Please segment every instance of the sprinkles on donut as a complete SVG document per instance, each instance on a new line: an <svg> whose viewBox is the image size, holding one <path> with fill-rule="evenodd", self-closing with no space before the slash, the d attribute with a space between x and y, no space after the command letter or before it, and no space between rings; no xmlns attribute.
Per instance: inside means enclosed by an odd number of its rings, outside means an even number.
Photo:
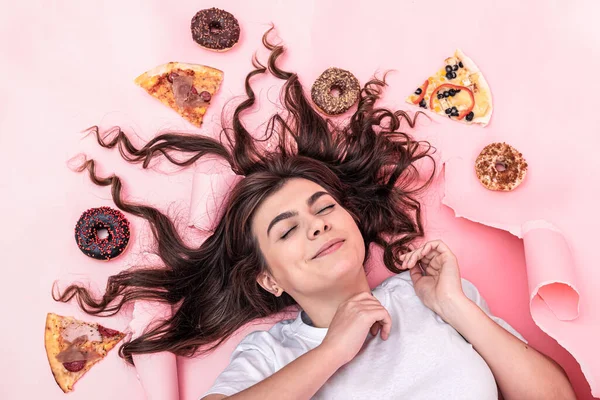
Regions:
<svg viewBox="0 0 600 400"><path fill-rule="evenodd" d="M191 31L194 41L206 49L217 51L225 51L230 49L238 42L240 35L240 26L236 18L229 12L220 9L214 8L200 10L194 16L191 21Z"/></svg>
<svg viewBox="0 0 600 400"><path fill-rule="evenodd" d="M130 236L129 222L121 212L106 206L102 207L89 209L82 214L75 227L75 239L80 250L86 255L92 258L100 260L110 260L120 255L126 249ZM107 237L101 239L98 235L98 230L106 229L108 233Z"/></svg>
<svg viewBox="0 0 600 400"><path fill-rule="evenodd" d="M332 115L342 114L353 106L358 99L360 91L360 84L357 78L351 72L337 68L328 68L315 81L311 89L311 96L313 101L321 111L327 114ZM333 94L334 90L338 92L338 96Z"/></svg>

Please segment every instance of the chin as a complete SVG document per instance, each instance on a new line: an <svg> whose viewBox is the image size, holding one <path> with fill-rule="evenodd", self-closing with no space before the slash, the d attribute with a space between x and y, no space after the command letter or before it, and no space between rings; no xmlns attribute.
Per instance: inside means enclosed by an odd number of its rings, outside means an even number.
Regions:
<svg viewBox="0 0 600 400"><path fill-rule="evenodd" d="M338 257L334 257L335 254L333 254L328 257L323 257L323 259L319 261L325 266L322 268L326 268L331 271L336 271L338 275L342 276L350 274L356 269L358 263L354 257L350 257L347 255L341 255Z"/></svg>
<svg viewBox="0 0 600 400"><path fill-rule="evenodd" d="M337 270L341 273L350 273L358 267L362 268L362 263L359 258L360 256L360 251L357 252L355 247L353 246L346 239L346 243L336 251L332 253L313 259L312 262L320 265L324 268L331 270Z"/></svg>

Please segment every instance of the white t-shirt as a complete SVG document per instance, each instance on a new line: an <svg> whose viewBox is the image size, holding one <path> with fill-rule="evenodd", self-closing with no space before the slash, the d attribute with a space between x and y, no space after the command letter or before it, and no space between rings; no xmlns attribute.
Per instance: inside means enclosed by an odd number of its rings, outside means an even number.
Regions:
<svg viewBox="0 0 600 400"><path fill-rule="evenodd" d="M373 294L390 313L392 321L392 329L388 340L368 334L363 347L354 359L337 370L315 395L312 399L421 399L426 400L445 399L477 400L498 399L496 382L486 362L456 330L423 304L416 294L408 271L388 278L373 290ZM319 345L329 329L312 327L307 314L301 311L296 318L280 321L267 331L256 331L249 334L240 342L231 355L230 363L204 395L218 393L229 396L237 393L263 380L303 354ZM490 314L487 304L473 284L463 278L462 283L464 293L502 327L527 344L525 339L505 321Z"/></svg>

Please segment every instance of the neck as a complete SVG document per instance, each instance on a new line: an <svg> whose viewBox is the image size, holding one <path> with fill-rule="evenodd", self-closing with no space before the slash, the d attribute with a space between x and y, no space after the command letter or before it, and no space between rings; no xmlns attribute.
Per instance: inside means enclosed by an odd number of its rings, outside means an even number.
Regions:
<svg viewBox="0 0 600 400"><path fill-rule="evenodd" d="M362 292L371 292L363 267L353 279L349 280L340 281L338 285L325 293L324 296L316 296L312 295L308 298L297 300L301 307L311 320L314 327L321 328L328 328L332 320L335 315L340 304L352 297Z"/></svg>

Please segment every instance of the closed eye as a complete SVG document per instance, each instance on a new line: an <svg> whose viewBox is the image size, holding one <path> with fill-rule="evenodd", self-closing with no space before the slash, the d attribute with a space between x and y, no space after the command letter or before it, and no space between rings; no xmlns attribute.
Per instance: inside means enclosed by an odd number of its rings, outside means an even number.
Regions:
<svg viewBox="0 0 600 400"><path fill-rule="evenodd" d="M288 235L288 234L294 230L297 226L295 226L293 227L286 232L282 237L281 235L281 239L285 239Z"/></svg>
<svg viewBox="0 0 600 400"><path fill-rule="evenodd" d="M281 235L281 239L286 239L287 236L298 226L295 226L291 228L282 236ZM319 214L326 210L331 209L335 207L335 203L331 205L326 207L320 210L317 214Z"/></svg>
<svg viewBox="0 0 600 400"><path fill-rule="evenodd" d="M330 209L334 207L335 205L333 204L331 205L326 207L319 211L318 213L320 213L328 209Z"/></svg>

